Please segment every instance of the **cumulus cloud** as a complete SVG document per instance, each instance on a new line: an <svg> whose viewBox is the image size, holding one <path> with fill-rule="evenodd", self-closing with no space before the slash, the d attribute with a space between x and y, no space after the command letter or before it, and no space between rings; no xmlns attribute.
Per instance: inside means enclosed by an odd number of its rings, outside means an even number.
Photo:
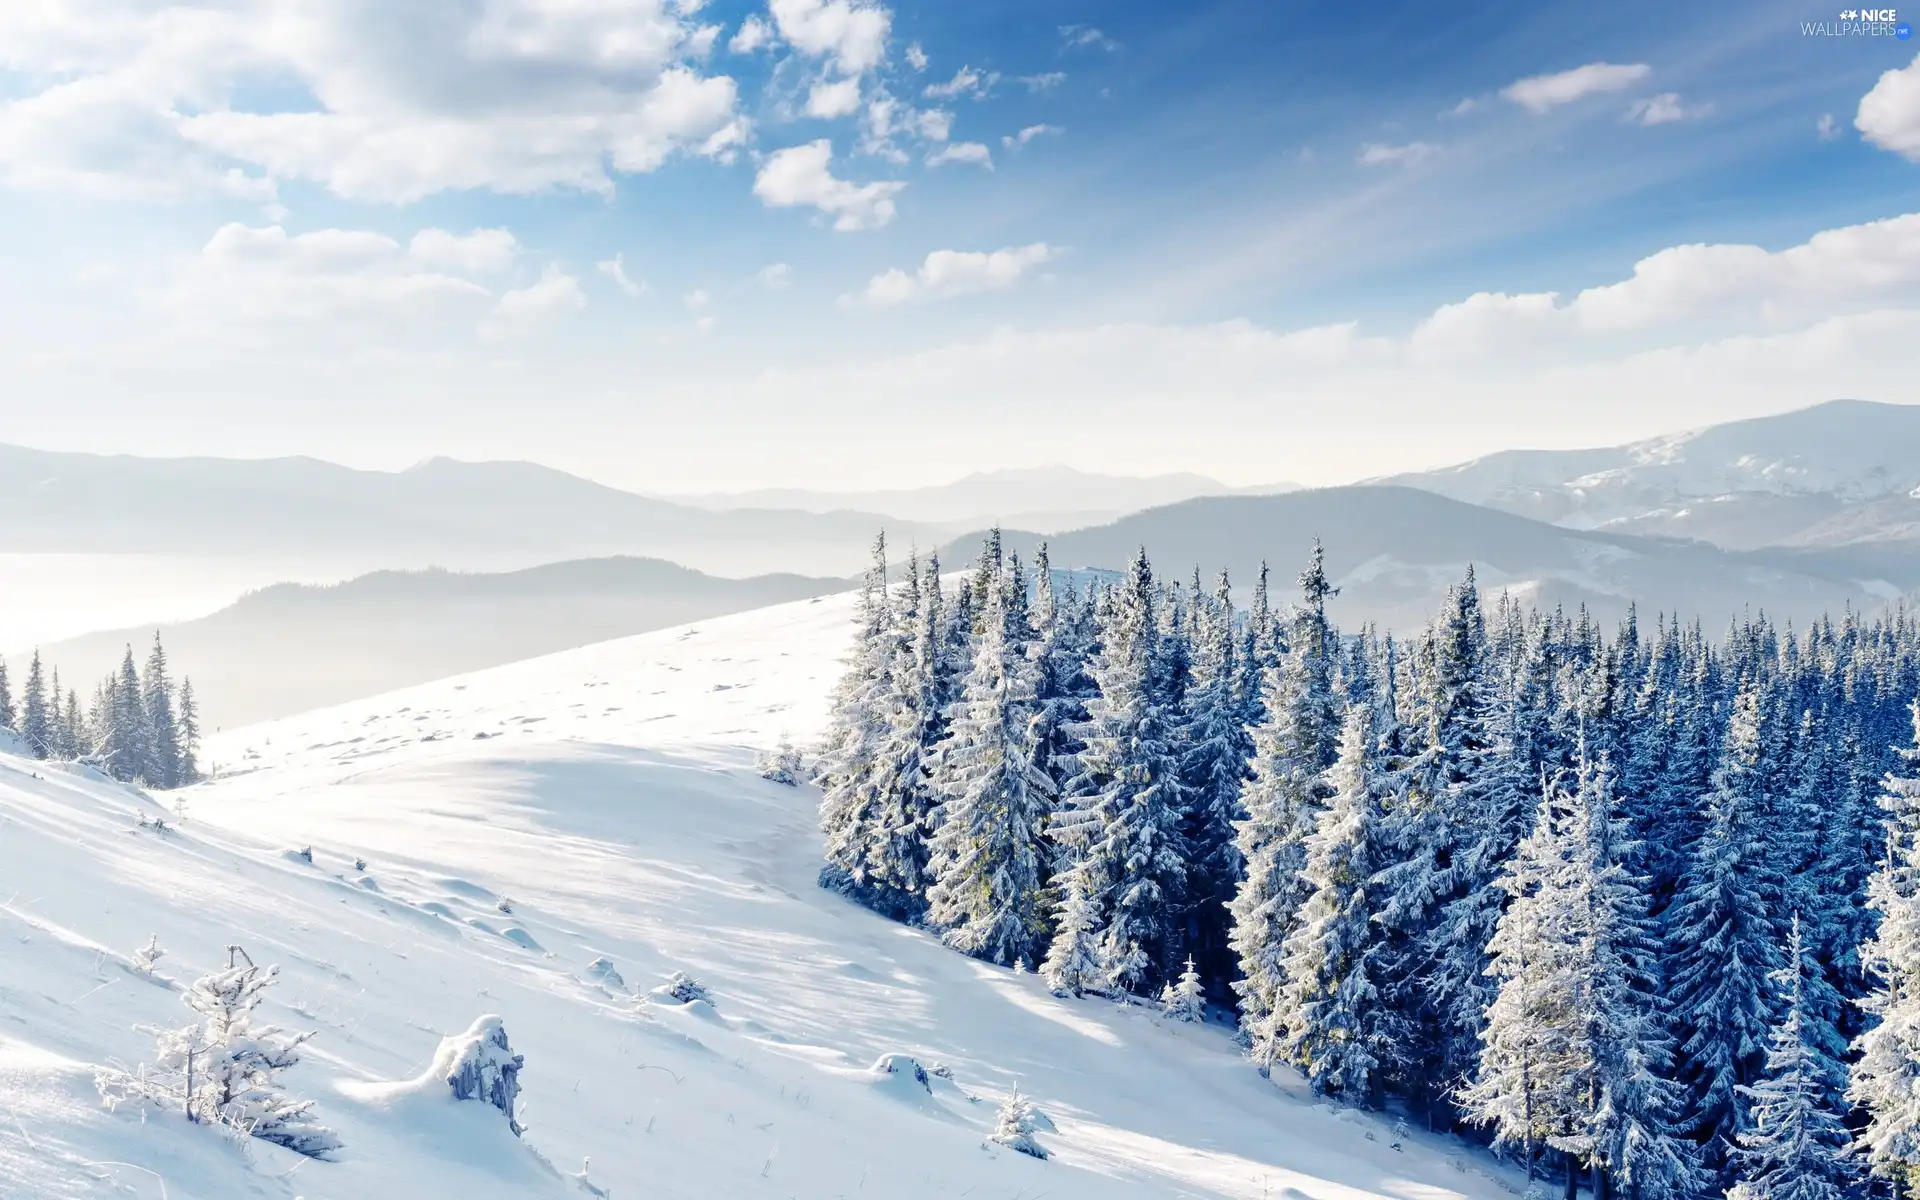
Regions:
<svg viewBox="0 0 1920 1200"><path fill-rule="evenodd" d="M415 260L427 265L470 275L483 275L502 271L513 265L519 249L516 237L507 229L477 229L464 236L455 235L436 227L417 232L409 243L409 253Z"/></svg>
<svg viewBox="0 0 1920 1200"><path fill-rule="evenodd" d="M1860 101L1854 123L1864 138L1872 144L1920 163L1920 55L1906 67L1889 70L1882 74L1874 86Z"/></svg>
<svg viewBox="0 0 1920 1200"><path fill-rule="evenodd" d="M760 285L770 290L782 289L790 285L792 274L791 266L783 261L765 266L757 273L756 278Z"/></svg>
<svg viewBox="0 0 1920 1200"><path fill-rule="evenodd" d="M1041 123L1024 127L1015 134L1002 136L1003 145L1009 148L1019 148L1042 136L1056 136L1064 133L1064 129L1059 126Z"/></svg>
<svg viewBox="0 0 1920 1200"><path fill-rule="evenodd" d="M831 172L832 142L825 138L777 151L762 164L754 183L754 192L767 207L812 207L833 218L835 230L854 231L877 228L890 222L895 212L894 197L906 186L903 182L879 181L860 185L834 177Z"/></svg>
<svg viewBox="0 0 1920 1200"><path fill-rule="evenodd" d="M1825 141L1833 140L1839 136L1839 128L1832 114L1823 114L1816 125L1816 131L1820 140Z"/></svg>
<svg viewBox="0 0 1920 1200"><path fill-rule="evenodd" d="M1394 145L1379 143L1368 143L1363 145L1355 160L1361 164L1370 166L1387 165L1413 166L1438 152L1439 146L1417 141L1402 145Z"/></svg>
<svg viewBox="0 0 1920 1200"><path fill-rule="evenodd" d="M835 119L853 114L860 109L860 88L858 79L847 79L835 81L822 80L814 83L810 88L805 109L807 116L825 119Z"/></svg>
<svg viewBox="0 0 1920 1200"><path fill-rule="evenodd" d="M926 164L931 168L951 163L976 164L992 171L993 165L990 150L985 144L971 142L956 142L940 146L926 157Z"/></svg>
<svg viewBox="0 0 1920 1200"><path fill-rule="evenodd" d="M538 281L524 288L510 290L502 294L484 331L497 337L521 331L556 316L582 310L587 306L587 298L577 278L568 274L556 264L549 264Z"/></svg>
<svg viewBox="0 0 1920 1200"><path fill-rule="evenodd" d="M1523 78L1501 90L1501 96L1535 113L1542 113L1592 95L1621 91L1645 79L1652 71L1647 64L1617 64L1595 62L1562 72Z"/></svg>
<svg viewBox="0 0 1920 1200"><path fill-rule="evenodd" d="M627 297L637 297L645 293L647 286L644 281L631 278L625 270L623 253L617 252L613 259L596 262L596 269L612 281Z"/></svg>
<svg viewBox="0 0 1920 1200"><path fill-rule="evenodd" d="M863 0L769 0L769 11L780 37L806 56L831 60L843 72L856 75L871 70L883 61L892 18L886 7Z"/></svg>
<svg viewBox="0 0 1920 1200"><path fill-rule="evenodd" d="M729 50L736 54L750 54L770 43L774 36L772 28L757 15L747 17L729 42Z"/></svg>
<svg viewBox="0 0 1920 1200"><path fill-rule="evenodd" d="M895 267L871 279L860 298L867 304L884 307L917 300L929 300L1013 288L1035 268L1052 260L1057 253L1043 242L989 252L936 251L929 254L912 275Z"/></svg>
<svg viewBox="0 0 1920 1200"><path fill-rule="evenodd" d="M138 194L271 190L270 178L311 180L351 199L406 202L446 189L612 191L614 175L651 171L677 151L698 153L737 117L734 81L704 74L691 61L710 51L713 34L661 0L604 0L591 4L556 4L546 0L496 0L484 5L417 6L313 0L264 17L250 6L141 5L137 8L36 6L0 19L0 64L37 83L0 107L0 158L9 181ZM311 95L314 104L300 109L239 103L249 93ZM240 91L240 82L270 85Z"/></svg>
<svg viewBox="0 0 1920 1200"><path fill-rule="evenodd" d="M910 67L916 71L924 71L929 64L929 59L920 43L914 42L906 46L905 57Z"/></svg>
<svg viewBox="0 0 1920 1200"><path fill-rule="evenodd" d="M928 85L923 92L926 97L938 99L952 99L968 95L983 97L997 78L997 74L982 74L964 65L949 81Z"/></svg>

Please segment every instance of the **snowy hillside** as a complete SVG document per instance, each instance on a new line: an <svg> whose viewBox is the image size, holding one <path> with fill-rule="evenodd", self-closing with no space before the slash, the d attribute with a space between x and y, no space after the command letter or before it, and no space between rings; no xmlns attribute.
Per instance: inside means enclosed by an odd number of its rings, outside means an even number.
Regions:
<svg viewBox="0 0 1920 1200"><path fill-rule="evenodd" d="M759 780L751 760L785 731L803 741L818 728L848 629L849 601L839 598L781 606L554 655L223 735L207 748L223 777L169 797L178 813L129 788L0 754L0 1196L333 1197L713 1197L1283 1197L1495 1200L1516 1183L1458 1142L1394 1131L1392 1119L1316 1106L1291 1076L1269 1084L1244 1063L1222 1027L1171 1027L1147 1010L1049 997L1035 978L973 962L816 888L815 794ZM255 1140L240 1147L171 1113L105 1110L93 1087L94 1064L139 1061L150 1042L134 1025L182 1023L179 985L225 962L229 943L284 970L264 1014L286 1028L319 1031L286 1081L346 1143L335 1163L307 1161ZM520 1141L485 1104L457 1103L427 1069L441 1040L494 1013L524 1060ZM1050 1120L1044 1163L987 1142L999 1103L1016 1084ZM639 999L679 970L710 988L712 1004ZM129 955L155 935L166 954L150 979L130 969ZM910 1068L871 1070L890 1053L948 1069L920 1084Z"/></svg>

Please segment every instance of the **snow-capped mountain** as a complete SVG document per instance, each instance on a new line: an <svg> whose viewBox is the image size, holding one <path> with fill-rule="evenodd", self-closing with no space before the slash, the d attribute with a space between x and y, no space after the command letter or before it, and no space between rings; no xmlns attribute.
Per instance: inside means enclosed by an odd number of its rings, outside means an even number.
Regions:
<svg viewBox="0 0 1920 1200"><path fill-rule="evenodd" d="M1052 998L1034 977L970 960L817 888L816 794L758 779L751 761L784 731L800 741L817 732L850 628L851 602L841 597L772 608L553 655L222 735L207 748L222 777L165 798L0 751L0 1033L0 1195L45 1196L542 1198L961 1197L1499 1200L1522 1182L1464 1145L1395 1127L1392 1119L1312 1103L1290 1071L1263 1080L1220 1026L1171 1026L1143 1008ZM134 1026L179 1024L182 984L229 961L231 944L284 971L260 1015L290 1030L318 1032L284 1080L345 1143L333 1162L306 1161L257 1140L235 1142L168 1111L108 1111L94 1088L99 1066L141 1062L152 1042ZM518 1137L487 1104L456 1101L436 1070L448 1042L495 1015L522 1065ZM988 1141L995 1111L1015 1086L1039 1108L1044 1163ZM682 1002L661 985L678 971L705 985L710 999ZM166 955L145 971L134 953L152 940Z"/></svg>
<svg viewBox="0 0 1920 1200"><path fill-rule="evenodd" d="M1789 413L1723 424L1610 448L1563 451L1510 450L1440 470L1389 477L1376 482L1404 485L1570 527L1694 537L1734 548L1795 542L1828 545L1842 542L1813 532L1845 511L1890 497L1904 497L1920 485L1920 406L1837 400Z"/></svg>

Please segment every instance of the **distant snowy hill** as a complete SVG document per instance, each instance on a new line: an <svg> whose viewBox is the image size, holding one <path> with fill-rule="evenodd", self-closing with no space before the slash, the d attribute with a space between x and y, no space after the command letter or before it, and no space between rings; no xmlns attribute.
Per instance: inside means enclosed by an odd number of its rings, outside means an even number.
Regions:
<svg viewBox="0 0 1920 1200"><path fill-rule="evenodd" d="M718 574L743 575L775 571L841 575L857 572L876 528L888 525L899 537L933 543L935 531L869 513L742 510L718 512L624 492L525 461L473 463L438 458L400 472L361 471L308 458L249 460L202 458L160 459L63 453L0 446L0 551L336 557L404 566L499 569L573 558L626 554L661 558Z"/></svg>
<svg viewBox="0 0 1920 1200"><path fill-rule="evenodd" d="M1886 498L1905 499L1920 483L1920 406L1838 400L1782 415L1739 421L1605 449L1562 451L1509 450L1442 470L1395 476L1376 481L1420 488L1456 499L1571 527L1692 537L1739 549L1774 544L1834 545L1883 539L1864 532L1881 518L1872 505ZM1903 514L1918 506L1895 505Z"/></svg>
<svg viewBox="0 0 1920 1200"><path fill-rule="evenodd" d="M1110 524L1048 537L1054 566L1117 568L1144 545L1158 570L1186 579L1196 563L1209 581L1220 566L1228 567L1243 598L1264 559L1282 585L1290 584L1317 536L1326 546L1328 569L1342 590L1329 606L1344 625L1374 620L1404 630L1424 621L1471 563L1489 594L1504 590L1540 606L1586 604L1610 620L1636 601L1646 615L1663 610L1701 617L1713 628L1749 608L1799 620L1822 611L1838 613L1848 603L1868 609L1920 583L1920 559L1860 549L1786 549L1736 553L1697 543L1568 529L1408 487L1359 486L1302 491L1279 496L1201 498L1132 515ZM977 552L977 535L948 544L942 561L957 566ZM1008 535L1010 544L1029 555L1042 536L1030 532Z"/></svg>
<svg viewBox="0 0 1920 1200"><path fill-rule="evenodd" d="M225 777L176 795L185 819L133 789L0 754L0 1196L535 1200L601 1195L677 1200L777 1197L1326 1200L1502 1200L1522 1183L1461 1143L1395 1130L1391 1119L1313 1104L1290 1071L1268 1083L1242 1059L1224 1026L1172 1028L1145 1009L1051 998L1035 978L971 961L816 888L815 793L760 781L748 764L784 730L801 740L816 732L849 630L850 600L841 597L756 611L533 660L228 734L208 747ZM236 1145L169 1112L107 1112L93 1089L96 1065L141 1061L150 1041L133 1026L181 1022L180 985L221 963L231 943L285 971L261 1015L290 1029L319 1031L286 1081L346 1143L335 1163L304 1161L257 1141ZM518 1140L500 1115L423 1075L443 1037L496 1014L524 1062ZM1044 1163L986 1142L997 1103L1016 1086L1050 1118ZM639 999L679 970L710 988L712 1004ZM151 936L166 952L151 980L128 968ZM944 1069L922 1083L895 1054Z"/></svg>
<svg viewBox="0 0 1920 1200"><path fill-rule="evenodd" d="M653 559L613 558L557 563L515 572L381 571L326 587L283 584L258 591L207 617L158 628L177 668L193 676L206 729L232 727L355 699L439 678L699 619L844 590L846 581L781 574L729 580ZM40 648L44 658L81 691L117 666L129 642L142 653L156 631L152 625L102 632ZM17 651L8 656L17 668L26 656Z"/></svg>
<svg viewBox="0 0 1920 1200"><path fill-rule="evenodd" d="M1297 490L1298 485L1284 484L1239 489L1195 473L1136 477L1091 473L1060 466L978 472L948 484L911 489L853 492L825 492L790 489L771 489L738 493L666 497L679 502L720 509L779 508L821 513L850 510L880 513L903 520L968 529L995 524L1049 532L1109 521L1131 512L1201 496L1233 494L1266 494Z"/></svg>

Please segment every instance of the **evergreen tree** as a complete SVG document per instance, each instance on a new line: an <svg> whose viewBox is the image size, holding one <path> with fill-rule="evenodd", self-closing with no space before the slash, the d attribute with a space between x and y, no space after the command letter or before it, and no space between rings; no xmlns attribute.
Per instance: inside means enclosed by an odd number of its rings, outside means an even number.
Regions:
<svg viewBox="0 0 1920 1200"><path fill-rule="evenodd" d="M1169 715L1157 702L1153 682L1157 634L1152 573L1143 549L1134 556L1125 579L1115 587L1092 672L1101 694L1089 702L1089 720L1072 731L1086 746L1075 758L1077 773L1070 785L1071 797L1052 821L1052 833L1077 856L1072 871L1085 877L1100 917L1099 954L1107 988L1120 993L1150 989L1171 975L1187 873L1185 844L1181 834L1183 805Z"/></svg>
<svg viewBox="0 0 1920 1200"><path fill-rule="evenodd" d="M833 696L827 732L820 751L820 780L823 791L820 815L826 862L820 877L820 885L871 904L878 882L874 877L874 846L878 835L881 804L878 786L878 760L885 737L894 663L888 596L885 540L883 534L875 540L872 563L866 575L857 606L853 643Z"/></svg>
<svg viewBox="0 0 1920 1200"><path fill-rule="evenodd" d="M147 661L142 692L143 739L147 758L145 768L148 784L160 788L174 788L182 783L179 735L173 704L173 688L168 673L166 656L157 630L153 646Z"/></svg>
<svg viewBox="0 0 1920 1200"><path fill-rule="evenodd" d="M93 755L96 751L88 733L76 690L69 688L67 692L62 727L62 741L66 749L62 757L74 759Z"/></svg>
<svg viewBox="0 0 1920 1200"><path fill-rule="evenodd" d="M1051 780L1035 763L1035 664L1026 652L1028 634L1019 602L1025 585L1016 568L987 593L982 609L983 631L977 642L973 668L947 738L936 754L935 789L943 798L940 825L932 840L928 919L949 946L1004 966L1031 955L1042 931L1043 866L1040 843L1050 806Z"/></svg>
<svg viewBox="0 0 1920 1200"><path fill-rule="evenodd" d="M1195 596L1192 659L1180 733L1181 757L1180 766L1187 807L1185 832L1191 857L1188 943L1208 979L1229 980L1233 966L1228 909L1244 867L1235 838L1235 826L1240 817L1240 791L1246 779L1252 746L1241 720L1243 712L1234 616L1227 574L1222 571L1211 599Z"/></svg>
<svg viewBox="0 0 1920 1200"><path fill-rule="evenodd" d="M1201 977L1190 955L1177 983L1167 983L1161 997L1163 1015L1178 1021L1193 1023L1203 1021L1205 1014L1205 1000Z"/></svg>
<svg viewBox="0 0 1920 1200"><path fill-rule="evenodd" d="M1338 640L1325 615L1325 601L1334 591L1324 572L1324 552L1316 541L1301 581L1302 601L1294 613L1286 653L1267 670L1263 685L1269 717L1251 733L1254 752L1251 775L1242 788L1235 843L1247 867L1231 907L1233 922L1230 944L1239 961L1242 979L1233 986L1240 997L1241 1028L1256 1061L1268 1067L1286 1034L1287 1018L1279 1003L1285 983L1284 949L1309 890L1301 876L1306 860L1306 842L1315 830L1328 792L1323 772L1334 763L1339 731L1332 676Z"/></svg>
<svg viewBox="0 0 1920 1200"><path fill-rule="evenodd" d="M1785 1016L1773 1032L1762 1079L1744 1090L1752 1105L1752 1127L1741 1135L1733 1166L1738 1180L1728 1200L1843 1200L1853 1182L1844 1112L1836 1104L1832 1066L1826 1051L1805 1027L1805 980L1819 971L1802 939L1798 916L1792 922L1785 967L1774 976L1784 991L1781 1006Z"/></svg>
<svg viewBox="0 0 1920 1200"><path fill-rule="evenodd" d="M4 659L0 659L0 729L19 731L18 716Z"/></svg>
<svg viewBox="0 0 1920 1200"><path fill-rule="evenodd" d="M1306 845L1307 855L1302 877L1312 889L1283 953L1285 980L1278 1007L1286 1022L1285 1053L1306 1075L1314 1090L1366 1103L1374 1101L1381 1063L1392 1051L1394 1031L1372 977L1372 960L1376 946L1370 892L1379 819L1371 711L1354 703L1347 710L1336 763L1331 772L1332 795Z"/></svg>
<svg viewBox="0 0 1920 1200"><path fill-rule="evenodd" d="M30 661L23 697L20 731L36 758L64 757L71 753L60 745L55 726L60 697L56 673L52 700L53 710L49 710L48 695L39 652L35 650Z"/></svg>
<svg viewBox="0 0 1920 1200"><path fill-rule="evenodd" d="M1076 996L1105 989L1098 943L1099 913L1095 904L1091 877L1081 862L1059 879L1064 897L1057 914L1053 936L1040 973L1051 991L1061 996Z"/></svg>
<svg viewBox="0 0 1920 1200"><path fill-rule="evenodd" d="M1769 1031L1775 1019L1770 977L1780 966L1780 949L1785 942L1776 863L1769 853L1767 824L1772 816L1764 790L1761 708L1757 689L1742 690L1728 731L1725 752L1705 801L1706 824L1691 850L1690 861L1667 919L1669 992L1676 1029L1681 1037L1682 1078L1689 1090L1689 1121L1696 1136L1706 1144L1708 1164L1719 1168L1747 1126L1746 1106L1738 1089L1755 1081L1763 1065Z"/></svg>
<svg viewBox="0 0 1920 1200"><path fill-rule="evenodd" d="M199 782L201 777L198 759L200 732L198 712L190 677L183 677L180 688L177 710L181 782L188 784Z"/></svg>
<svg viewBox="0 0 1920 1200"><path fill-rule="evenodd" d="M885 725L873 767L878 807L872 857L872 875L882 894L881 910L904 920L924 913L929 847L936 805L928 770L929 751L944 733L946 722L941 662L948 644L940 580L933 571L921 572L914 562L896 594L889 650L892 662Z"/></svg>

